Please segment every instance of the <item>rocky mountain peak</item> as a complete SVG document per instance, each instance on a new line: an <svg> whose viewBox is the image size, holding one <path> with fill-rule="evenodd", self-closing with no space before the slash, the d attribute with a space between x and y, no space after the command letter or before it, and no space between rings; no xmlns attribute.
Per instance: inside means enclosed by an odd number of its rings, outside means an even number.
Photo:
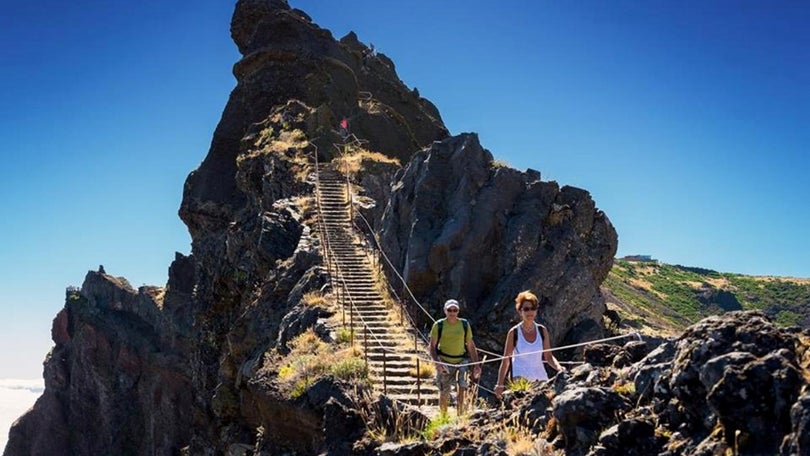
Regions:
<svg viewBox="0 0 810 456"><path fill-rule="evenodd" d="M285 383L290 371L302 364L335 360L339 334L341 310L334 299L336 284L324 259L325 245L314 194L316 159L338 178L338 162L352 182L352 215L364 214L397 272L384 271L395 288L400 273L428 314L412 313L418 326L428 325L446 298L459 298L481 346L499 352L514 314L514 294L528 288L552 300L539 314L556 345L602 337L605 302L598 288L611 268L618 241L614 228L586 190L541 180L540 171L518 171L498 163L472 132L450 137L436 108L399 79L392 61L350 34L338 40L284 0L240 0L236 4L230 32L242 56L232 69L237 80L202 164L187 177L179 213L193 238L191 255L176 254L166 286L133 288L125 280L100 271L88 273L82 288L68 290L65 306L53 322L54 347L45 362L45 394L11 430L4 456L91 454L381 454L436 453L503 454L493 423L530 417L532 432L572 454L618 454L631 444L636 454L716 454L735 447L770 454L781 447L804 452L806 413L806 334L777 329L762 315L741 312L695 325L678 340L595 346L581 354L586 363L529 393L512 395L501 410L491 409L472 419L482 431L475 439L463 434L385 448L368 433L367 384L320 372ZM391 427L399 406L385 398L373 401L383 426ZM738 414L733 405L755 394L755 389L736 390L747 378L767 392ZM426 416L408 410L407 422L424 424ZM776 435L783 446L762 440L759 435ZM481 380L492 385L494 368Z"/></svg>

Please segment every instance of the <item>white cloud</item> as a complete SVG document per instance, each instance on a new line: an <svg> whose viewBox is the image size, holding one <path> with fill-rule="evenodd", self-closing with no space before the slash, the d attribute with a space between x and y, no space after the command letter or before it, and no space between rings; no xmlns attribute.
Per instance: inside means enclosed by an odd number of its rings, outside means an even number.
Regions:
<svg viewBox="0 0 810 456"><path fill-rule="evenodd" d="M0 379L0 452L4 449L7 442L9 429L15 420L30 409L42 393L44 389L44 384L42 379L33 380L13 379Z"/></svg>

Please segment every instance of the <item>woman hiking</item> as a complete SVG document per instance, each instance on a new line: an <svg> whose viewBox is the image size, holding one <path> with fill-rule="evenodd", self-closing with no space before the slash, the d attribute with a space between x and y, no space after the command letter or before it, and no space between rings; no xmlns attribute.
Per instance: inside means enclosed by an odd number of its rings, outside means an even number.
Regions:
<svg viewBox="0 0 810 456"><path fill-rule="evenodd" d="M522 320L519 324L510 329L507 335L502 359L495 388L495 395L500 398L503 392L507 373L511 364L513 378L521 377L530 381L545 381L549 378L543 363L544 360L558 372L566 370L554 356L551 351L550 340L547 329L535 321L540 301L532 292L527 290L519 293L515 299L515 307ZM547 297L542 297L542 305L548 305L549 301Z"/></svg>

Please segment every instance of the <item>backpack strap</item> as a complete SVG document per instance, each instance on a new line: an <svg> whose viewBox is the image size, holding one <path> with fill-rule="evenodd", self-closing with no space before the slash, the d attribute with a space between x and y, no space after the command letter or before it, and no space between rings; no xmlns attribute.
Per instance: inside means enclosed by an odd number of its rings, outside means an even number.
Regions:
<svg viewBox="0 0 810 456"><path fill-rule="evenodd" d="M464 338L463 343L464 351L462 355L454 355L448 354L443 352L438 348L440 344L442 335L443 327L445 321L444 317L436 322L437 326L437 340L436 349L438 354L446 357L453 358L463 358L467 356L468 352L466 344L466 340L469 333L469 322L465 319L459 319L462 323L464 330Z"/></svg>
<svg viewBox="0 0 810 456"><path fill-rule="evenodd" d="M520 329L521 323L519 323L513 327L513 345L514 349L517 349L518 337L518 332ZM546 329L544 327L536 322L535 321L535 326L539 334L540 328Z"/></svg>
<svg viewBox="0 0 810 456"><path fill-rule="evenodd" d="M521 323L517 323L510 331L512 331L513 343L513 354L517 353L518 333L521 329ZM545 327L536 322L535 321L536 330L539 332L542 328L543 332L543 338L545 338ZM512 373L512 361L510 358L509 368L507 373L507 377L511 379L513 378Z"/></svg>

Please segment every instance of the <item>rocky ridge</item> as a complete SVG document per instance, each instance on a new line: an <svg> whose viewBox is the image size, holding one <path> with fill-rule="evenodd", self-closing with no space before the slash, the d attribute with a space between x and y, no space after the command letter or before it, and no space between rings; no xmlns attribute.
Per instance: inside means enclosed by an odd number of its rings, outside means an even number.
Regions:
<svg viewBox="0 0 810 456"><path fill-rule="evenodd" d="M611 366L585 365L525 396L511 395L501 417L487 413L474 418L483 432L472 437L457 428L426 443L382 445L368 429L372 422L391 427L393 416L405 413L412 428L425 424L424 419L383 398L362 403L364 385L322 375L293 398L281 385L282 361L297 337L309 330L325 341L335 341L334 306L307 302L308 294L328 289L313 199L312 160L330 161L338 156L334 143L345 143L342 119L363 149L379 152L408 164L401 170L369 165L355 175L364 209L386 249L419 297L434 313L445 296L461 298L483 345L499 350L511 313L510 298L526 287L550 296L555 303L541 314L556 344L601 336L604 301L599 291L616 251L616 232L585 190L541 181L539 171L521 172L497 165L472 134L450 137L435 107L400 81L390 59L367 48L352 33L338 41L283 0L239 0L236 5L230 31L243 57L233 68L237 83L214 134L208 156L186 181L180 214L192 237L192 254L175 257L165 288L145 287L135 290L123 279L101 272L89 272L81 289L68 291L65 307L53 321L54 347L45 362L45 394L11 430L4 456L91 454L408 454L446 452L501 454L505 447L492 424L524 412L550 428L542 440L571 454L620 449L628 432L654 435L649 447L670 454L723 449L733 433L737 448L773 450L752 433L764 430L785 437L781 450L802 449L806 438L797 424L805 421L801 398L804 382L804 334L774 329L761 315L737 314L726 320L712 320L644 357L644 346L601 347ZM753 376L772 391L780 406L757 403L753 410L760 419L752 425L734 416L730 388L714 397L709 385L733 376ZM640 407L610 388L616 380L633 378ZM701 393L717 409L707 416L697 413ZM640 424L607 433L622 415ZM718 356L739 352L722 362L712 362ZM700 348L711 340L716 352ZM779 372L778 381L768 379L768 373Z"/></svg>

